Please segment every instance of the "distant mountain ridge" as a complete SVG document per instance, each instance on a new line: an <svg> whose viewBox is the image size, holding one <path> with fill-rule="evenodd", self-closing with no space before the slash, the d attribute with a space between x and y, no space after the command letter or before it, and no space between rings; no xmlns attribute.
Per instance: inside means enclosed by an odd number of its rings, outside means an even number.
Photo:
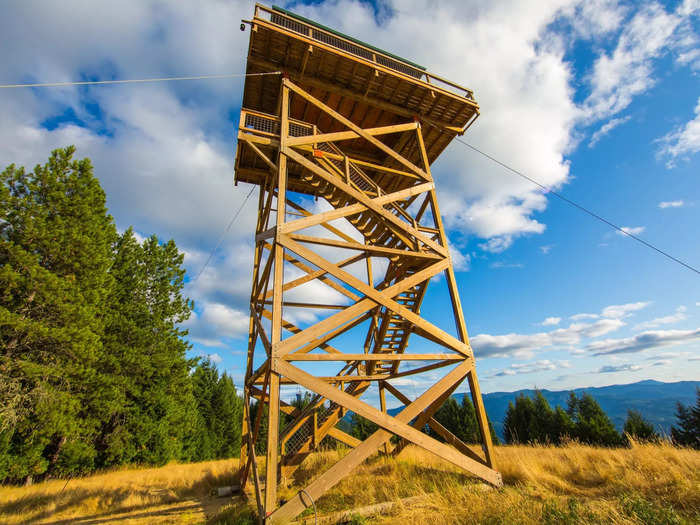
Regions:
<svg viewBox="0 0 700 525"><path fill-rule="evenodd" d="M628 384L581 388L571 390L553 391L545 389L539 389L552 407L559 405L565 408L570 392L574 392L578 395L585 391L595 398L614 423L618 430L622 430L627 415L627 411L631 409L639 411L658 431L668 435L672 425L676 424L675 412L678 401L685 405L695 404L696 396L696 389L700 387L700 381L684 381L668 383L651 380L646 380ZM536 389L525 389L512 392L494 392L483 395L485 408L499 437L503 438L503 423L509 402L514 401L517 396L523 394L531 396L535 393ZM452 396L460 401L466 394L462 393Z"/></svg>

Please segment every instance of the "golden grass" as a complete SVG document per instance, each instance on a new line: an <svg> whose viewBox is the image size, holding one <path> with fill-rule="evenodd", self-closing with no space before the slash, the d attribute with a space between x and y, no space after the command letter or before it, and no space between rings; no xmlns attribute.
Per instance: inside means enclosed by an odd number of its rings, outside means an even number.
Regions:
<svg viewBox="0 0 700 525"><path fill-rule="evenodd" d="M408 508L399 505L388 515L365 518L365 523L448 524L550 524L606 523L623 524L700 523L700 452L661 445L635 445L629 449L602 449L572 443L565 447L496 446L496 461L506 483L503 489L491 489L421 449L409 446L397 459L376 457L364 464L316 502L320 515L418 495L426 496ZM0 523L95 523L117 521L125 523L247 523L254 502L215 498L209 495L214 487L232 484L237 459L186 465L171 465L154 469L125 469L74 480L61 492L66 481L57 480L29 487L0 487ZM280 498L288 498L345 453L341 450L323 452L309 457L297 472L293 486L280 490ZM312 511L308 509L304 516L313 524Z"/></svg>
<svg viewBox="0 0 700 525"><path fill-rule="evenodd" d="M0 523L8 525L22 523L107 523L118 520L122 523L202 523L212 511L211 506L218 507L223 502L212 497L211 493L216 487L234 484L234 471L238 468L238 459L189 464L171 464L158 468L126 468L93 475L89 477L65 480L54 480L26 487L0 486Z"/></svg>

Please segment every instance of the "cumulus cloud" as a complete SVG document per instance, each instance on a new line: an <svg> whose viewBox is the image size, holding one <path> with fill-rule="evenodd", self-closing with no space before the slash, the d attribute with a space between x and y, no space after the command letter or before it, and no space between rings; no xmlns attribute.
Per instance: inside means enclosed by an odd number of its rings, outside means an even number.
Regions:
<svg viewBox="0 0 700 525"><path fill-rule="evenodd" d="M673 314L666 316L656 318L639 324L635 326L635 329L647 329L669 324L675 324L688 318L686 313L687 309L685 306L679 306Z"/></svg>
<svg viewBox="0 0 700 525"><path fill-rule="evenodd" d="M673 201L665 201L659 202L658 207L662 209L671 208L676 208L683 207L685 203L683 200L677 200Z"/></svg>
<svg viewBox="0 0 700 525"><path fill-rule="evenodd" d="M695 108L695 117L679 128L671 132L659 139L661 146L658 152L658 157L667 159L666 165L669 169L674 167L679 158L686 158L700 151L700 98ZM673 208L675 203L669 203ZM680 202L682 206L682 201L675 201Z"/></svg>
<svg viewBox="0 0 700 525"><path fill-rule="evenodd" d="M513 333L501 335L479 334L471 338L471 343L477 356L484 357L508 357L527 358L533 355L537 351L555 347L569 347L579 342L583 339L600 337L621 328L625 323L618 319L601 319L592 323L574 323L565 328L561 328L548 332L541 332L533 334L521 334Z"/></svg>
<svg viewBox="0 0 700 525"><path fill-rule="evenodd" d="M512 364L508 367L493 374L491 377L501 377L535 373L537 372L550 371L559 369L570 368L571 366L568 361L558 361L556 362L546 359L528 363L516 363Z"/></svg>
<svg viewBox="0 0 700 525"><path fill-rule="evenodd" d="M620 319L628 317L635 312L644 309L652 303L647 301L648 302L637 302L618 305L613 305L606 307L602 310L601 315L603 317L614 319Z"/></svg>
<svg viewBox="0 0 700 525"><path fill-rule="evenodd" d="M584 103L584 110L587 119L593 121L617 114L629 106L635 96L648 91L655 83L653 72L654 61L671 49L686 50L686 46L693 45L694 37L687 18L699 8L693 1L686 1L674 11L668 12L657 2L645 3L624 25L613 52L603 54L595 60L590 78L591 92Z"/></svg>
<svg viewBox="0 0 700 525"><path fill-rule="evenodd" d="M672 345L692 342L700 339L700 328L691 330L646 331L631 337L619 339L609 339L593 342L587 345L584 350L588 355L602 355L628 353L640 352L646 350Z"/></svg>
<svg viewBox="0 0 700 525"><path fill-rule="evenodd" d="M570 315L570 319L576 321L585 320L596 319L601 316L598 315L600 314L586 313L578 313L580 314L575 314L571 316Z"/></svg>
<svg viewBox="0 0 700 525"><path fill-rule="evenodd" d="M109 208L121 230L132 224L140 232L174 239L186 255L185 264L191 277L197 274L236 209L243 203L248 187L232 187L234 137L243 79L213 81L8 91L0 99L1 163L31 166L44 160L52 148L75 143L79 156L90 156L107 195ZM573 27L578 38L595 42L594 52L600 55L599 39L611 37L631 10L610 0L592 2L549 0L532 5L502 1L486 3L409 1L387 11L378 22L369 3L340 0L320 4L294 5L295 11L427 65L430 70L474 89L483 115L468 132L470 143L537 177L546 187L559 188L569 180L568 152L575 146L576 127L606 94L599 84L604 68L595 64L591 95L583 107L577 105L573 69L567 58L567 45L554 22L563 21ZM77 79L136 78L243 72L249 34L231 30L253 13L249 2L214 0L206 4L127 0L110 4L69 0L57 4L27 0L7 4L0 19L0 46L11 51L0 56L3 75L7 81L65 81ZM547 226L534 216L547 208L547 194L455 143L434 166L445 224L454 231L475 235L485 251L499 253L508 249L519 236L541 234ZM186 293L196 301L197 313L188 324L194 341L216 346L245 335L256 210L255 192L200 278L187 282ZM656 56L677 37L661 36L656 51L644 56ZM453 260L460 269L467 269L470 258L453 253ZM617 46L629 54L633 43L627 35ZM667 21L676 36L684 22ZM686 17L692 8L685 8L666 17ZM647 50L649 42L640 40L639 45ZM612 56L616 64L630 63ZM690 61L690 53L677 60Z"/></svg>

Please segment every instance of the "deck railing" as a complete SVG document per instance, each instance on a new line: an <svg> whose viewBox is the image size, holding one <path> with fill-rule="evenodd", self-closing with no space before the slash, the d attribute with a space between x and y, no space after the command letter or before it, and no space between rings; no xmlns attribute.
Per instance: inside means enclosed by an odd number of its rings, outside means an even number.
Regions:
<svg viewBox="0 0 700 525"><path fill-rule="evenodd" d="M321 28L262 5L256 3L255 12L255 18L271 23L315 41L345 52L426 83L431 86L468 99L474 101L474 96L472 90L465 88L394 57L363 45Z"/></svg>

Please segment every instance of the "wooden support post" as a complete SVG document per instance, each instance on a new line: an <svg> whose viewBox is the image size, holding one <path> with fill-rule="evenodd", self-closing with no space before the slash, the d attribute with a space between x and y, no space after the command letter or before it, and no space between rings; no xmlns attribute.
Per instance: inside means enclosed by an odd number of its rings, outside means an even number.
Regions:
<svg viewBox="0 0 700 525"><path fill-rule="evenodd" d="M276 364L278 358L279 344L282 338L282 314L284 266L284 249L276 237L274 247L274 264L271 341L272 347L270 385L269 383L267 454L265 488L265 500L264 509L266 515L273 511L277 504L278 462L279 449L280 379ZM278 159L277 206L276 227L278 232L285 222L287 175L287 157L280 154ZM289 91L283 79L280 113L280 143L282 147L286 142L289 130L288 118L289 114Z"/></svg>
<svg viewBox="0 0 700 525"><path fill-rule="evenodd" d="M379 384L379 390L380 408L382 413L387 414L386 398L385 394L385 390L383 382ZM388 442L383 445L385 455L388 454L389 450Z"/></svg>

